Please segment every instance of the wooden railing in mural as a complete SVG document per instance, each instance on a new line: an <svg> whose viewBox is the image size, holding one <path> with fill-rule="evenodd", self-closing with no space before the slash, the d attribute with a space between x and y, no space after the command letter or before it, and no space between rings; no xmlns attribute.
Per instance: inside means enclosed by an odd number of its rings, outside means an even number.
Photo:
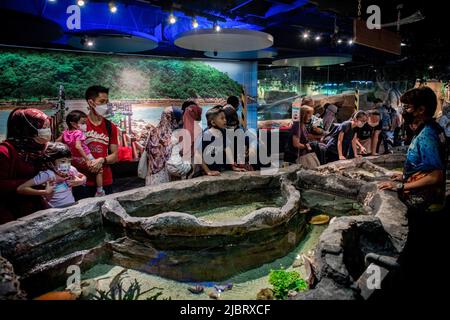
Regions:
<svg viewBox="0 0 450 320"><path fill-rule="evenodd" d="M113 114L114 114L110 120L114 122L118 126L119 142L119 160L124 161L133 161L138 160L143 151L141 146L136 142L135 134L132 129L132 104L128 102L118 102L112 104Z"/></svg>
<svg viewBox="0 0 450 320"><path fill-rule="evenodd" d="M55 103L56 107L55 106L56 111L52 116L51 114L50 123L50 127L52 132L52 136L54 140L58 138L62 133L64 129L65 111L66 111L65 102L65 95L64 86L60 84L59 90L58 99Z"/></svg>
<svg viewBox="0 0 450 320"><path fill-rule="evenodd" d="M58 110L57 112L53 114L50 118L50 127L52 132L52 136L54 140L60 136L62 132L61 129L64 119L64 113L62 110Z"/></svg>

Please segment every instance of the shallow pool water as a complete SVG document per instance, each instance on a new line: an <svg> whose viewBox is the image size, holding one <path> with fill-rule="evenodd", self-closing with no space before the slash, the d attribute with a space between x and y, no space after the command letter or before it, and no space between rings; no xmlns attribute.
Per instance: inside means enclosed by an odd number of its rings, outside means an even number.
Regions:
<svg viewBox="0 0 450 320"><path fill-rule="evenodd" d="M188 206L183 207L183 212L189 213L204 220L212 222L221 222L231 220L239 219L256 210L267 207L280 207L284 205L284 199L279 192L271 191L272 192L262 191L250 191L243 195L240 193L225 193L219 194L208 200L200 201L194 203Z"/></svg>
<svg viewBox="0 0 450 320"><path fill-rule="evenodd" d="M346 198L331 194L325 193L319 191L313 190L303 190L299 193L301 193L302 204L306 207L310 208L312 214L326 214L331 216L358 215L364 214L363 206L356 201L352 199Z"/></svg>
<svg viewBox="0 0 450 320"><path fill-rule="evenodd" d="M284 256L259 265L249 270L241 270L233 264L222 267L236 268L232 275L219 282L209 281L207 276L203 277L207 280L200 282L184 282L168 279L157 275L107 264L99 264L83 273L81 278L87 283L94 284L98 290L108 291L112 283L116 283L120 279L124 288L128 288L136 279L141 286L141 292L157 287L139 298L141 299L149 298L158 292L162 292L158 299L188 300L210 300L209 293L215 291L214 285L234 284L232 289L220 293L220 299L227 300L254 300L260 290L272 287L268 281L270 271L282 268L299 272L303 278L306 274L300 258L302 254L311 255L317 244L322 233L328 225L313 226L308 224L299 243ZM279 207L283 205L285 201L280 193L260 191L253 191L240 196L236 193L219 194L216 207L211 201L193 201L191 205L182 204L183 212L187 212L207 221L220 221L239 218L254 210L264 207L272 206ZM363 209L355 200L311 190L301 190L302 206L312 209L306 214L306 221L319 214L326 214L330 216L355 215L364 213ZM200 285L205 288L204 292L197 295L192 293L187 289L194 285ZM205 275L211 274L207 261L205 261ZM239 254L246 255L245 246L234 259L239 259ZM215 264L216 268L222 264Z"/></svg>
<svg viewBox="0 0 450 320"><path fill-rule="evenodd" d="M151 205L131 213L130 214L134 216L143 217L153 216L160 213L172 211L177 212L188 213L206 221L213 222L220 222L239 219L256 210L266 207L281 207L285 204L285 200L282 196L279 190L273 189L267 190L254 190L239 192L225 192L219 193L213 196L202 198L197 198L187 201L156 206Z"/></svg>
<svg viewBox="0 0 450 320"><path fill-rule="evenodd" d="M117 274L121 273L120 278L125 289L136 279L141 286L141 291L145 291L154 287L159 288L146 293L139 298L144 300L159 292L163 293L157 299L188 300L209 300L208 293L215 290L214 285L233 283L232 290L225 291L220 293L220 300L254 300L260 290L271 287L268 281L268 275L271 270L275 269L284 268L290 271L295 270L303 276L305 274L303 266L297 267L293 267L293 263L301 254L310 252L314 248L317 243L321 233L325 230L326 226L311 226L307 235L299 245L287 255L270 263L265 264L260 267L238 274L224 281L218 282L185 283L171 280L130 269L125 269L119 266L105 265L97 265L82 274L82 281L95 281L99 290L108 291L111 283ZM205 287L204 293L196 295L188 291L188 288L193 285L201 285Z"/></svg>

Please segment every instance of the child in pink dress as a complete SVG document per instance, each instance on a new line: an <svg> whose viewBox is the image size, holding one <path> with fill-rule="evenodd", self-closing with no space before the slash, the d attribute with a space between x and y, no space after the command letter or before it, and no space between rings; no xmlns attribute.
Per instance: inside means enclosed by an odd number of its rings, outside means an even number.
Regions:
<svg viewBox="0 0 450 320"><path fill-rule="evenodd" d="M72 154L72 163L79 168L87 168L91 161L95 160L88 147L85 142L86 138L84 132L86 132L86 124L87 116L83 111L75 110L69 113L66 118L66 122L68 127L62 134L61 141L68 146ZM103 189L103 173L101 169L100 171L96 176L96 184L97 188L96 197L102 196L106 195Z"/></svg>

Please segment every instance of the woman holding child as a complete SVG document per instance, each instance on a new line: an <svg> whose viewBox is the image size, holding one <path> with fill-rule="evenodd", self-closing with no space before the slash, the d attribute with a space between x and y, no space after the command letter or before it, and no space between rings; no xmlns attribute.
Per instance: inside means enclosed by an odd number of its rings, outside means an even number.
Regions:
<svg viewBox="0 0 450 320"><path fill-rule="evenodd" d="M8 222L30 214L39 210L45 209L47 206L42 196L36 195L22 195L17 192L18 187L38 174L42 168L39 160L44 158L47 145L52 137L49 117L39 110L30 108L17 108L10 113L7 124L7 139L0 144L0 182L0 188L2 191L0 194L0 224ZM78 177L76 177L66 180L70 186L81 185L84 181Z"/></svg>

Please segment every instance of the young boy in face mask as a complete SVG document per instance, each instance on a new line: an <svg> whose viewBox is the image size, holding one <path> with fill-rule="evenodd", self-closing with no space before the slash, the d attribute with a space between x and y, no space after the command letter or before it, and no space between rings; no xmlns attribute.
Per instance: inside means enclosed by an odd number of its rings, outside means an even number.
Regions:
<svg viewBox="0 0 450 320"><path fill-rule="evenodd" d="M350 152L351 148L356 151L356 134L355 129L364 127L368 119L366 112L362 111L358 111L351 119L342 123L334 128L326 139L327 143L327 162L332 162L342 160L346 160L349 155L350 157Z"/></svg>
<svg viewBox="0 0 450 320"><path fill-rule="evenodd" d="M206 175L211 176L219 176L221 172L231 168L232 171L243 172L247 170L238 167L234 161L234 156L231 148L230 143L227 139L226 125L227 125L226 117L222 106L218 105L207 111L206 115L208 126L208 128L203 132L202 137L197 143L197 150L201 150L201 159L197 151L197 163L202 163L202 168Z"/></svg>
<svg viewBox="0 0 450 320"><path fill-rule="evenodd" d="M71 164L71 153L68 147L62 143L57 142L55 143L49 143L44 154L45 164L46 170L41 172L33 178L24 183L17 188L17 193L25 195L38 196L42 196L50 208L56 208L68 206L74 203L75 200L72 194L72 189L67 180L75 177L80 178L85 180L85 176L77 171ZM35 189L32 187L46 185L45 189L41 190Z"/></svg>

